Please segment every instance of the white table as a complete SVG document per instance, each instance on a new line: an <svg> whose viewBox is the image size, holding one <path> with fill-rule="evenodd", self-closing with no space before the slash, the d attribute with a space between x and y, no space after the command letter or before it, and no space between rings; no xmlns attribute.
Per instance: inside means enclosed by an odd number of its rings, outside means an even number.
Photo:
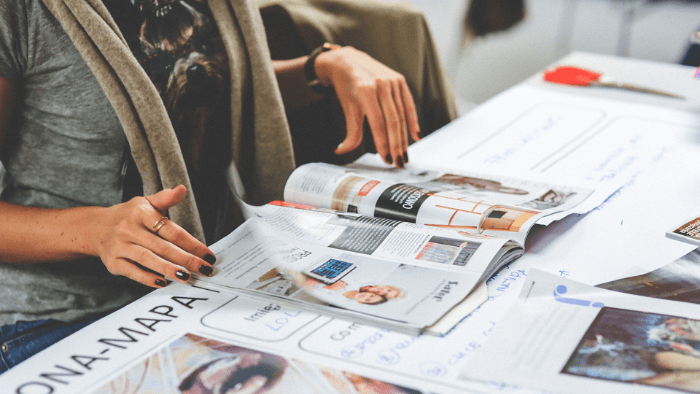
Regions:
<svg viewBox="0 0 700 394"><path fill-rule="evenodd" d="M644 199L647 178L656 182L659 176L651 169L601 210L582 217L566 219L535 231L528 242L526 255L489 284L490 301L444 338L428 337L415 338L308 313L292 313L283 309L262 313L260 319L288 319L274 331L266 332L243 321L267 305L259 301L173 284L120 310L41 353L0 377L0 393L90 393L112 379L124 379L122 372L143 364L141 360L157 351L172 352L171 344L190 331L216 340L304 361L424 390L446 393L518 391L512 388L460 380L460 365L477 350L517 295L520 275L533 266L555 273L565 271L570 278L591 284L617 278L634 267L636 261L622 261L620 257L641 255L646 261L637 270L648 270L666 264L693 248L664 238L665 222L677 222L676 218L663 216L688 210L688 215L700 212L700 201L691 206L700 194L700 171L692 162L685 171L668 174L660 182L677 196L661 195L669 200L660 216L651 215L648 223L639 224L639 212L626 212L625 200ZM673 133L694 134L686 129L698 124L698 137L690 138L689 145L700 150L700 81L694 80L692 68L580 53L575 53L558 62L616 74L628 82L677 92L689 98L684 101L610 89L566 87L544 83L539 75L526 80L522 86L537 92L543 98L574 94L582 107L608 104L611 111L639 110L640 103L656 121L666 114L674 121L683 117L681 127L674 126ZM500 116L484 117L500 104L496 98L411 148L412 163L419 161L419 152L440 149L448 154L452 146L445 146L443 135L453 134L467 140L491 128L497 129L532 106L526 98L499 110ZM618 262L617 267L606 262L606 272L590 274L588 260L597 258ZM192 309L174 301L173 296L203 298L192 303ZM148 328L141 319L161 318L166 320ZM600 246L600 231L607 231L608 244ZM630 230L622 223L615 227L620 217L635 226ZM647 243L640 245L634 239L651 239L655 251ZM174 317L154 314L172 308ZM127 339L123 343L106 340L114 338ZM642 238L624 238L629 232ZM617 237L625 240L620 245L613 242ZM493 360L494 368L498 368L498 360ZM133 340L124 335L130 332Z"/></svg>

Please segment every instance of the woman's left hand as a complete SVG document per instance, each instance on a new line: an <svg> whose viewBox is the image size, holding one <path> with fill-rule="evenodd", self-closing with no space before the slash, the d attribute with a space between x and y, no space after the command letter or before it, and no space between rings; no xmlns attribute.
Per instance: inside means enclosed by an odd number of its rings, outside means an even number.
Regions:
<svg viewBox="0 0 700 394"><path fill-rule="evenodd" d="M320 83L333 86L345 114L347 125L347 134L345 139L335 150L336 155L347 153L358 147L362 140L364 119L367 118L378 154L388 163L402 168L407 161L408 131L414 140L420 140L420 128L415 104L404 76L379 62L367 54L352 47L346 46L338 49L321 53L315 60L315 69Z"/></svg>

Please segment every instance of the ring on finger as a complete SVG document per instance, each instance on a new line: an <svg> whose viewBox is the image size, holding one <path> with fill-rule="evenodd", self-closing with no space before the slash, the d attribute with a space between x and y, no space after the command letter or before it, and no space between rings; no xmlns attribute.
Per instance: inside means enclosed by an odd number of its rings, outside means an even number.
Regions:
<svg viewBox="0 0 700 394"><path fill-rule="evenodd" d="M152 227L155 234L158 235L159 230L167 223L165 222L169 219L166 217L162 217L157 221L156 221Z"/></svg>

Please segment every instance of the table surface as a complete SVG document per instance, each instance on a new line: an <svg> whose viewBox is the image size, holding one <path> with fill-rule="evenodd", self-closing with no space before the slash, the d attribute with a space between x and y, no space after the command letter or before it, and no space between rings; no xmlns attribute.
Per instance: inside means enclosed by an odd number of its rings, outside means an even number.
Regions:
<svg viewBox="0 0 700 394"><path fill-rule="evenodd" d="M148 339L138 338L141 342L148 341L148 348L134 349L129 353L125 351L116 355L112 353L102 362L98 355L91 362L90 374L85 374L84 380L76 380L76 391L71 391L73 386L60 384L42 378L39 374L42 369L55 365L69 365L71 355L89 348L95 348L95 341L107 335L119 335L115 328L120 324L128 324L143 311L152 307L147 301L139 300L31 359L0 378L0 393L3 387L19 387L32 381L43 382L46 386L35 385L34 389L51 386L55 393L89 392L105 382L100 380L112 377L116 371L130 364L179 335L175 326L162 324L163 330L149 335ZM559 92L587 97L621 101L674 109L696 114L700 113L700 80L692 79L695 69L671 64L664 64L585 53L574 53L557 62L556 65L574 65L617 76L625 82L666 90L686 96L688 100L680 100L607 88L561 86L544 82L539 74L528 79L522 84L554 92ZM308 358L318 363L339 366L385 377L389 380L426 387L421 379L427 379L428 385L437 383L440 392L463 392L467 390L478 392L497 392L499 388L474 385L465 386L449 381L439 381L437 373L442 371L436 363L415 365L416 370L425 371L422 376L412 373L413 363L403 367L399 365L393 370L385 363L389 362L388 352L381 358L367 360L380 363L375 366L360 362L349 362L314 352L298 353L284 350L289 357ZM456 362L470 351L466 343L452 344L438 338L422 338L418 340L373 329L362 343L368 353L371 337L377 340L391 338L397 345L392 350L392 355L397 355L404 349L425 349L421 354L444 353L445 358ZM339 321L315 322L311 318L309 325L318 325L312 330L302 327L298 331L286 338L267 342L234 338L238 343L273 351L284 348L283 341L294 342L295 349L306 346L315 348L336 346L333 342L324 343L321 337L315 335L348 324ZM167 300L170 296L166 291L189 291L187 287L169 286L158 300ZM189 310L182 314L197 324L201 318ZM83 358L73 356L72 361L89 361ZM352 330L370 330L370 327L356 328ZM539 258L536 251L530 258ZM485 336L488 328L482 328ZM451 375L456 380L457 372ZM556 226L552 232L558 232Z"/></svg>

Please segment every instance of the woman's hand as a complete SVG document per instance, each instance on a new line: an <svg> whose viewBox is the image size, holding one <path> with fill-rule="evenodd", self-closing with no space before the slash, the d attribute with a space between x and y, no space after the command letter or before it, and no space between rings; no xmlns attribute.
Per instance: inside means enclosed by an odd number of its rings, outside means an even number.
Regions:
<svg viewBox="0 0 700 394"><path fill-rule="evenodd" d="M362 140L364 119L367 118L378 154L388 163L402 168L407 161L408 131L416 142L420 137L420 129L415 105L404 76L382 64L367 54L352 47L342 47L335 50L321 53L315 60L315 68L319 81L325 85L332 85L343 108L347 123L347 134L345 140L336 148L335 154L346 154L358 147Z"/></svg>
<svg viewBox="0 0 700 394"><path fill-rule="evenodd" d="M98 255L112 274L125 276L145 285L153 287L162 287L167 284L164 277L186 282L190 279L192 271L210 277L213 272L214 255L207 247L175 223L163 217L168 209L181 201L186 192L185 187L181 185L173 189L167 189L146 197L137 197L127 202L103 209L100 214L92 220L88 230L92 232L93 248L89 254Z"/></svg>

